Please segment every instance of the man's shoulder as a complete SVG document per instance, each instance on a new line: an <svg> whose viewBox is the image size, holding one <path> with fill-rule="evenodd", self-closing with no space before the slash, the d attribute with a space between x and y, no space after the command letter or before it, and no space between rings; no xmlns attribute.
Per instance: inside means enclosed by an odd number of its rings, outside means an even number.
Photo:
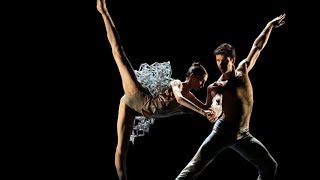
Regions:
<svg viewBox="0 0 320 180"><path fill-rule="evenodd" d="M220 86L219 83L219 81L216 81L208 85L207 89L209 90L207 91L217 91Z"/></svg>

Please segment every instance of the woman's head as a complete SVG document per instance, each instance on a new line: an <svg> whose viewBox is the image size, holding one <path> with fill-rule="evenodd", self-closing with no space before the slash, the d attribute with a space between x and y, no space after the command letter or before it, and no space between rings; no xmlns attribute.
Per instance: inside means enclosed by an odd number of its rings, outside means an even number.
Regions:
<svg viewBox="0 0 320 180"><path fill-rule="evenodd" d="M203 87L208 78L208 74L206 69L198 62L193 62L189 69L188 70L186 75L186 79L192 87L193 89L197 90Z"/></svg>

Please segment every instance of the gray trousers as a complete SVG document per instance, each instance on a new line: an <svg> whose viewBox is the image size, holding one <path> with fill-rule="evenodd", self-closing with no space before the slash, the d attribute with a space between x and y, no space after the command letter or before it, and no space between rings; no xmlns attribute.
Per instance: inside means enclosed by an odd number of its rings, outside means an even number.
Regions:
<svg viewBox="0 0 320 180"><path fill-rule="evenodd" d="M277 167L277 163L271 155L266 148L260 141L250 134L249 130L241 131L237 129L237 127L220 119L214 124L212 132L204 141L192 159L180 173L175 180L187 180L196 179L199 175L210 163L219 153L228 148L232 149L238 153L244 158L254 165L257 168L259 175L257 179L260 180L274 180L276 173Z"/></svg>

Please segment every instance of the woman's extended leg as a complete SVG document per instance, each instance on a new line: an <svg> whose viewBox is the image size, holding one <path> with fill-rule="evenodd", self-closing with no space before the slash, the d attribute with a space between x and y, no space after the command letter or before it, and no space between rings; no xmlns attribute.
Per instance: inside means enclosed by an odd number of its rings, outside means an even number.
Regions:
<svg viewBox="0 0 320 180"><path fill-rule="evenodd" d="M134 72L134 70L125 54L122 46L120 40L119 36L114 24L106 6L105 0L97 0L97 10L101 13L106 29L107 37L112 49L112 53L118 68L122 80L122 84L124 91L125 95L134 95L141 88L141 84L138 81ZM133 129L134 118L135 112L124 103L122 98L119 105L118 119L117 124L117 131L118 141L116 149L115 158L115 164L118 176L120 180L126 180L127 176L126 157L128 149L130 137Z"/></svg>
<svg viewBox="0 0 320 180"><path fill-rule="evenodd" d="M115 156L115 164L118 176L120 180L125 180L128 178L127 177L126 157L127 153L129 144L130 136L132 132L133 128L134 117L134 111L130 108L121 100L119 106L118 118L117 127L118 142L117 144Z"/></svg>
<svg viewBox="0 0 320 180"><path fill-rule="evenodd" d="M132 95L136 93L141 86L137 79L131 64L126 56L122 46L121 43L120 38L115 26L106 6L106 4L105 0L97 0L97 8L98 10L101 14L104 21L105 27L106 27L107 37L112 49L112 53L117 65L122 80L122 84L125 94L130 95Z"/></svg>

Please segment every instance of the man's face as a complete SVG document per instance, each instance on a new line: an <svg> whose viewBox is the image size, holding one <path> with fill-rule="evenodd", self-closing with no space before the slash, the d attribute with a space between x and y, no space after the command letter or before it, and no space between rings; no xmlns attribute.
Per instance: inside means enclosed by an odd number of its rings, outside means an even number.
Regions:
<svg viewBox="0 0 320 180"><path fill-rule="evenodd" d="M221 73L226 73L231 72L233 67L234 61L234 59L230 57L228 57L222 54L217 54L216 57L216 62L219 69Z"/></svg>

